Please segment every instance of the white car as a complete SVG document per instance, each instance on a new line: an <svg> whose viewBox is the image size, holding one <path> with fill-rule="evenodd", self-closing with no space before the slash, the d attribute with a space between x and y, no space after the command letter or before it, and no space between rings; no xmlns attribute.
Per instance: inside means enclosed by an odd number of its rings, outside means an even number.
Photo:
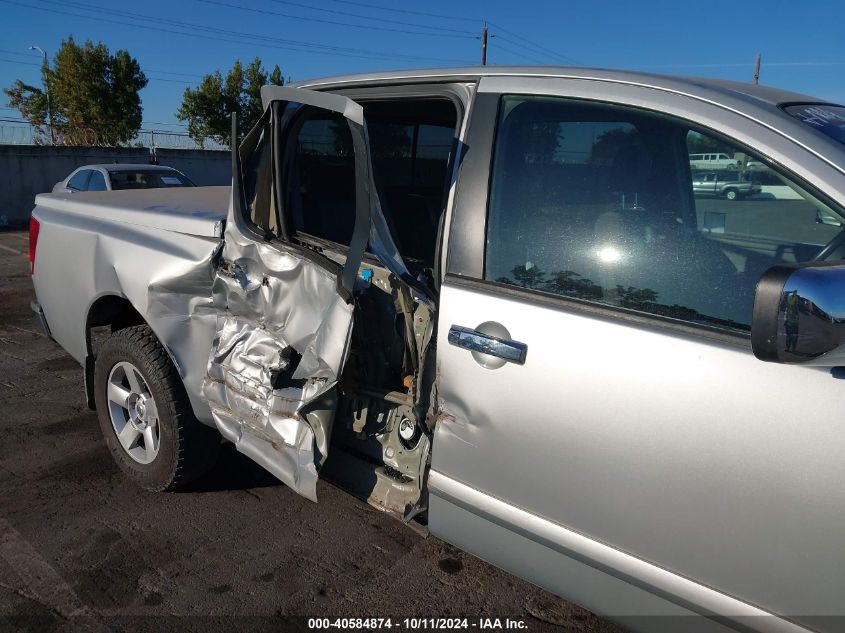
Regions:
<svg viewBox="0 0 845 633"><path fill-rule="evenodd" d="M732 167L736 167L739 161L724 153L697 153L693 154L689 154L689 161L691 169L704 170L715 169Z"/></svg>
<svg viewBox="0 0 845 633"><path fill-rule="evenodd" d="M57 183L53 188L53 193L68 193L88 191L104 191L134 189L182 187L192 187L196 186L188 177L171 167L146 164L125 164L115 163L87 165L78 168L65 179Z"/></svg>

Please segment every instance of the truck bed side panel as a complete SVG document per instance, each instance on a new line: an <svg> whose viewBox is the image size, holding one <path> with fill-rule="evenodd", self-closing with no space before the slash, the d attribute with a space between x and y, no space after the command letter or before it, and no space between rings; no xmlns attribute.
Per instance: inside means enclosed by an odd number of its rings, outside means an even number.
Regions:
<svg viewBox="0 0 845 633"><path fill-rule="evenodd" d="M82 364L88 352L86 332L89 310L98 299L110 295L126 298L142 316L168 351L183 379L196 415L206 423L212 423L208 407L201 395L201 387L215 331L216 315L211 302L212 259L221 242L218 238L177 233L160 228L123 223L119 215L112 220L59 211L38 205L32 214L41 223L33 281L37 296L55 340Z"/></svg>

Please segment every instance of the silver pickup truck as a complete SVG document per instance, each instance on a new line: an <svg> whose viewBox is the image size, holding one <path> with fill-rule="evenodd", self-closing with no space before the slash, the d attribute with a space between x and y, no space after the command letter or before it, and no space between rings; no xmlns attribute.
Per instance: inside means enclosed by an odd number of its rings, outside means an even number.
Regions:
<svg viewBox="0 0 845 633"><path fill-rule="evenodd" d="M740 180L738 172L707 172L694 174L692 185L694 194L724 197L728 200L736 200L759 193L763 190L757 182Z"/></svg>
<svg viewBox="0 0 845 633"><path fill-rule="evenodd" d="M108 448L126 475L149 490L169 490L202 475L214 459L222 437L301 494L316 501L316 479L326 475L379 509L638 631L841 631L845 618L845 358L845 235L841 223L818 223L818 213L845 218L845 109L807 97L754 85L582 69L491 67L341 77L263 89L264 115L234 152L232 188L38 195L30 228L36 314L52 337L83 365L87 403L96 408ZM695 198L688 158L694 138L706 137L769 166L796 193L793 200L762 200L730 214L717 231L705 226L722 201Z"/></svg>

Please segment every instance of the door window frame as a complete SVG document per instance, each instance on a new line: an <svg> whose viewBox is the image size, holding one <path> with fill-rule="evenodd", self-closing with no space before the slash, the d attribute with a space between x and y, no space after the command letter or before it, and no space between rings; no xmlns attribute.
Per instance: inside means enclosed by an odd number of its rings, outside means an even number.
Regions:
<svg viewBox="0 0 845 633"><path fill-rule="evenodd" d="M279 148L278 152L273 152L272 161L274 193L274 200L279 231L285 230L286 236L278 233L277 237L286 243L310 253L317 251L328 251L345 257L348 253L350 245L338 242L296 229L283 191L276 190L275 184L280 181L285 189L292 167L291 156L296 152L302 127L311 119L311 115L316 114L316 118L320 119L322 114L330 111L305 105L290 113L286 113L273 117L280 119L279 125L273 125L272 138ZM354 149L354 140L350 137L353 165L360 159ZM341 121L346 121L342 113L332 112ZM356 172L355 192L359 186ZM277 164L280 159L282 164Z"/></svg>
<svg viewBox="0 0 845 633"><path fill-rule="evenodd" d="M265 243L277 249L289 251L321 266L338 277L337 291L351 299L351 289L360 261L353 266L345 266L312 248L300 244L281 233L282 213L278 206L279 200L277 185L280 180L279 166L280 146L279 138L290 121L283 111L289 103L340 113L349 126L353 136L356 176L355 212L356 214L354 234L360 225L369 232L370 204L361 205L361 197L367 193L357 186L362 171L369 180L369 148L363 143L355 141L356 132L352 130L352 125L359 125L357 118L363 119L363 112L359 104L352 103L338 95L284 86L264 86L261 92L264 111L257 124L246 135L233 154L233 190L232 207L229 216L232 221L232 227L245 238L252 241ZM244 190L244 164L257 149L257 137L262 127L269 125L271 152L271 192L279 231L275 233L267 231L253 223ZM363 241L366 247L366 234Z"/></svg>
<svg viewBox="0 0 845 633"><path fill-rule="evenodd" d="M435 252L435 281L438 288L443 277L445 266L446 238L453 208L457 176L466 148L464 141L478 78L452 78L458 80L447 82L430 82L410 84L384 84L375 82L355 85L310 85L299 88L284 87L285 90L300 90L304 92L321 94L331 98L347 98L362 106L369 101L384 101L446 99L452 103L456 112L455 138L447 167L448 182L444 182L444 198L438 240ZM276 184L280 178L278 173L280 152L275 150L271 158L271 169L273 173L273 200L279 230L275 233L267 233L252 222L246 202L241 194L242 214L233 214L233 224L243 236L254 241L261 241L295 253L335 271L342 267L337 257L346 257L348 246L304 234L306 240L290 239L281 233L284 209L280 204ZM265 99L262 93L265 109L264 116L268 116L272 137L276 139L277 129L290 127L281 112L267 114L267 109L274 101L287 102L273 98ZM380 262L366 249L362 261L376 265ZM243 164L248 157L242 150L246 137L238 150L243 175ZM267 91L280 88L267 86ZM302 107L292 114L297 115ZM273 143L278 148L282 143Z"/></svg>
<svg viewBox="0 0 845 633"><path fill-rule="evenodd" d="M754 147L753 155L831 207L845 214L845 206L836 199L845 200L845 175L806 149L806 158L795 159L803 147L768 126L750 121L746 116L711 103L690 105L691 97L668 92L655 99L653 89L621 85L615 82L592 82L588 80L513 78L483 78L472 106L466 141L472 150L463 162L454 201L444 282L560 309L584 312L592 315L645 324L731 343L750 350L750 333L735 331L578 299L541 292L484 279L488 211L492 182L494 151L500 116L500 108L503 96L551 97L627 108L669 118L691 129L726 141L740 149ZM789 167L797 164L806 177ZM690 120L690 112L695 114L697 120ZM691 186L689 196L694 197Z"/></svg>

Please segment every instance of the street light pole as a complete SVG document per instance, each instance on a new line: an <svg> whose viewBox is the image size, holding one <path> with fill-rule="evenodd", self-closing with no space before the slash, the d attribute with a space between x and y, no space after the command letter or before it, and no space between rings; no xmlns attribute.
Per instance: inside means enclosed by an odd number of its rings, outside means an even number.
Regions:
<svg viewBox="0 0 845 633"><path fill-rule="evenodd" d="M50 141L51 145L54 143L54 139L52 122L51 105L49 86L46 77L43 80L47 102L47 119ZM47 53L43 49L34 45L29 47L29 50L37 50L43 55L44 63L49 71L49 63Z"/></svg>

